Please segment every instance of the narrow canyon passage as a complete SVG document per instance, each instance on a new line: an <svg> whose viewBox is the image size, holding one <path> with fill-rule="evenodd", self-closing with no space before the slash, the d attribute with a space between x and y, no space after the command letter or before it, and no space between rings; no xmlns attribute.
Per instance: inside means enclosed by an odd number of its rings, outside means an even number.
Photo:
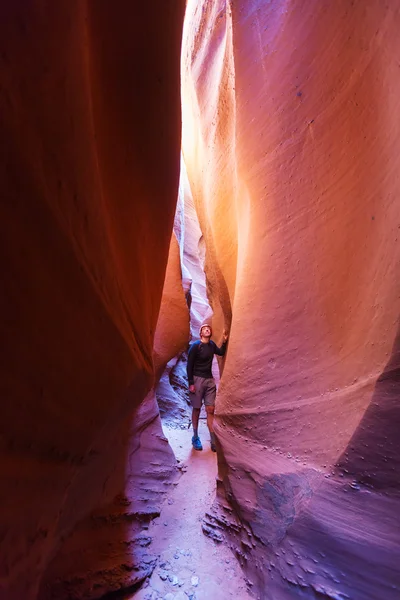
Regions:
<svg viewBox="0 0 400 600"><path fill-rule="evenodd" d="M155 390L160 409L163 431L177 459L181 476L167 494L161 509L161 515L154 519L144 534L149 541L147 551L156 557L154 569L139 591L129 598L148 600L205 600L211 598L226 600L239 597L245 599L252 597L248 593L248 584L235 555L228 546L220 528L216 528L208 522L206 517L207 509L211 509L216 494L217 456L210 449L210 434L206 425L206 413L203 405L200 417L199 432L204 451L194 451L191 441L192 433L191 410L186 372L187 352L183 352L169 361ZM190 334L192 341L198 339L201 323L213 321L213 312L207 300L203 240L184 162L182 157L178 203L170 252L177 256L175 240L179 243L179 254L183 285L190 316ZM164 306L170 314L172 291L178 291L171 285L170 276L173 263L169 261L157 330L165 329L169 332L168 343L174 338L174 330L179 322L177 314L167 325L164 315ZM212 369L215 380L219 383L220 375L216 359Z"/></svg>
<svg viewBox="0 0 400 600"><path fill-rule="evenodd" d="M156 0L150 3L98 0L27 0L0 3L0 478L0 600L97 600L135 595L205 599L253 596L265 600L398 600L400 593L400 320L400 7L397 0L272 0ZM215 421L217 458L207 448L198 456L191 451L184 355L201 322L210 317L216 342L227 328L230 342L221 370ZM202 525L226 540L220 545L202 534Z"/></svg>
<svg viewBox="0 0 400 600"><path fill-rule="evenodd" d="M216 457L207 443L202 453L193 450L190 443L191 433L180 428L164 426L164 430L182 469L182 476L174 490L169 495L161 510L161 516L152 522L147 533L153 539L148 549L159 557L153 573L142 589L132 596L132 600L156 600L160 599L175 600L207 600L211 598L226 600L239 598L245 600L255 597L248 594L246 579L233 552L222 541L216 542L204 535L202 528L207 507L211 506L215 497L217 466ZM204 420L201 419L199 432L204 442L208 437L208 432Z"/></svg>

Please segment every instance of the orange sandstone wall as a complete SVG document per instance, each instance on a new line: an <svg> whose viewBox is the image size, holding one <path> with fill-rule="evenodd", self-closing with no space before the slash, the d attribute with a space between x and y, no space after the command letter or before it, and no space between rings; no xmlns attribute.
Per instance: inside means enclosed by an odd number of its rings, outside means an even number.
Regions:
<svg viewBox="0 0 400 600"><path fill-rule="evenodd" d="M47 583L40 595L51 595L52 581L45 575L51 560L57 573L56 557L63 541L89 513L113 502L129 480L127 457L133 455L147 422L156 423L153 435L162 438L155 404L138 415L139 405L153 384L153 340L159 311L178 188L180 130L179 63L184 1L143 3L78 0L43 1L31 0L24 2L4 2L0 9L0 188L1 348L1 387L0 598L9 600L36 599L41 580ZM78 592L93 599L119 584L108 579ZM71 577L82 564L91 567L90 559L79 551L69 564ZM57 590L54 597L73 597L73 591ZM123 563L122 557L111 556L107 567ZM123 507L134 500L119 497Z"/></svg>
<svg viewBox="0 0 400 600"><path fill-rule="evenodd" d="M190 333L189 328L189 309L186 300L182 282L182 274L180 248L175 233L173 233L171 238L168 261L160 311L158 320L154 342L154 363L157 383L168 361L176 356L187 348Z"/></svg>
<svg viewBox="0 0 400 600"><path fill-rule="evenodd" d="M400 10L396 2L298 2L243 0L189 2L184 30L183 65L183 151L207 248L206 273L216 320L232 324L228 355L217 401L217 432L220 444L220 475L225 495L242 520L240 558L262 598L326 597L333 598L396 598L400 589L400 541L396 522L400 449L395 429L399 425L398 348L394 345L399 315L400 138L399 103ZM220 508L213 525L230 523L229 510Z"/></svg>

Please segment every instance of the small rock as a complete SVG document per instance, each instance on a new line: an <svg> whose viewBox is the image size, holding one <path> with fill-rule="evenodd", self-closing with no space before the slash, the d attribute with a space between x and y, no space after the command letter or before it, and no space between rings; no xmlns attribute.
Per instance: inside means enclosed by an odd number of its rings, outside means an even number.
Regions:
<svg viewBox="0 0 400 600"><path fill-rule="evenodd" d="M171 505L174 503L174 500L171 498L168 499L168 504Z"/></svg>
<svg viewBox="0 0 400 600"><path fill-rule="evenodd" d="M163 570L159 572L159 576L164 582L168 577L168 572L164 570Z"/></svg>
<svg viewBox="0 0 400 600"><path fill-rule="evenodd" d="M152 538L147 536L146 537L142 537L138 538L138 542L139 546L144 547L145 547L149 546L152 541Z"/></svg>
<svg viewBox="0 0 400 600"><path fill-rule="evenodd" d="M193 587L197 587L199 583L199 578L196 576L192 576L191 579L191 584Z"/></svg>
<svg viewBox="0 0 400 600"><path fill-rule="evenodd" d="M350 486L353 490L357 490L357 491L361 489L360 486L357 481L353 481L350 485Z"/></svg>
<svg viewBox="0 0 400 600"><path fill-rule="evenodd" d="M164 522L164 526L167 526L169 524L166 522Z"/></svg>
<svg viewBox="0 0 400 600"><path fill-rule="evenodd" d="M211 526L209 526L205 523L203 523L202 526L203 533L215 541L219 543L223 541L223 537L221 533Z"/></svg>
<svg viewBox="0 0 400 600"><path fill-rule="evenodd" d="M180 558L180 554L176 553L174 555L174 559L179 559Z"/></svg>
<svg viewBox="0 0 400 600"><path fill-rule="evenodd" d="M172 585L174 586L178 585L179 581L177 576L175 575L170 574L169 576L168 574L168 578Z"/></svg>

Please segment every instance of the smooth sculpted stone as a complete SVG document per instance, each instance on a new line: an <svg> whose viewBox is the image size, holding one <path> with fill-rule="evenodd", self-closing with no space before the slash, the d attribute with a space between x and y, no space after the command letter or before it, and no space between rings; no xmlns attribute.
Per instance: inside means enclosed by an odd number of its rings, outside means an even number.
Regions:
<svg viewBox="0 0 400 600"><path fill-rule="evenodd" d="M188 176L203 235L208 296L214 311L213 327L230 326L230 339L216 405L215 428L219 443L219 502L214 508L214 519L228 534L253 585L251 589L263 599L311 598L320 593L333 597L397 599L400 580L399 477L400 458L399 345L395 340L399 323L400 197L399 161L400 151L400 84L398 60L400 53L400 8L397 0L352 3L286 2L188 0L182 51L183 149Z"/></svg>
<svg viewBox="0 0 400 600"><path fill-rule="evenodd" d="M144 524L158 512L171 474L173 455L159 437L161 426L154 398L141 407L154 381L153 344L159 314L178 191L180 160L180 62L184 1L145 3L120 2L111 12L108 1L64 0L28 0L22 3L5 2L0 5L0 135L1 139L0 182L1 196L0 219L1 323L0 331L2 396L0 422L7 425L1 436L0 546L1 596L8 600L95 599L140 581L151 567L142 568L134 540ZM144 467L157 456L161 465Z"/></svg>

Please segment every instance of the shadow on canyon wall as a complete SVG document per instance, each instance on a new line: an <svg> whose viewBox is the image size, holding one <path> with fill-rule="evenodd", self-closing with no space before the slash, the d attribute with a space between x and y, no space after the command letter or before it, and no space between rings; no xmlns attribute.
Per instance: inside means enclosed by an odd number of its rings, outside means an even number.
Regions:
<svg viewBox="0 0 400 600"><path fill-rule="evenodd" d="M353 477L359 483L388 494L398 494L400 490L400 401L400 327L399 325L389 361L376 383L371 401L359 425L353 435L346 450L337 462L338 469L343 472L349 477Z"/></svg>

